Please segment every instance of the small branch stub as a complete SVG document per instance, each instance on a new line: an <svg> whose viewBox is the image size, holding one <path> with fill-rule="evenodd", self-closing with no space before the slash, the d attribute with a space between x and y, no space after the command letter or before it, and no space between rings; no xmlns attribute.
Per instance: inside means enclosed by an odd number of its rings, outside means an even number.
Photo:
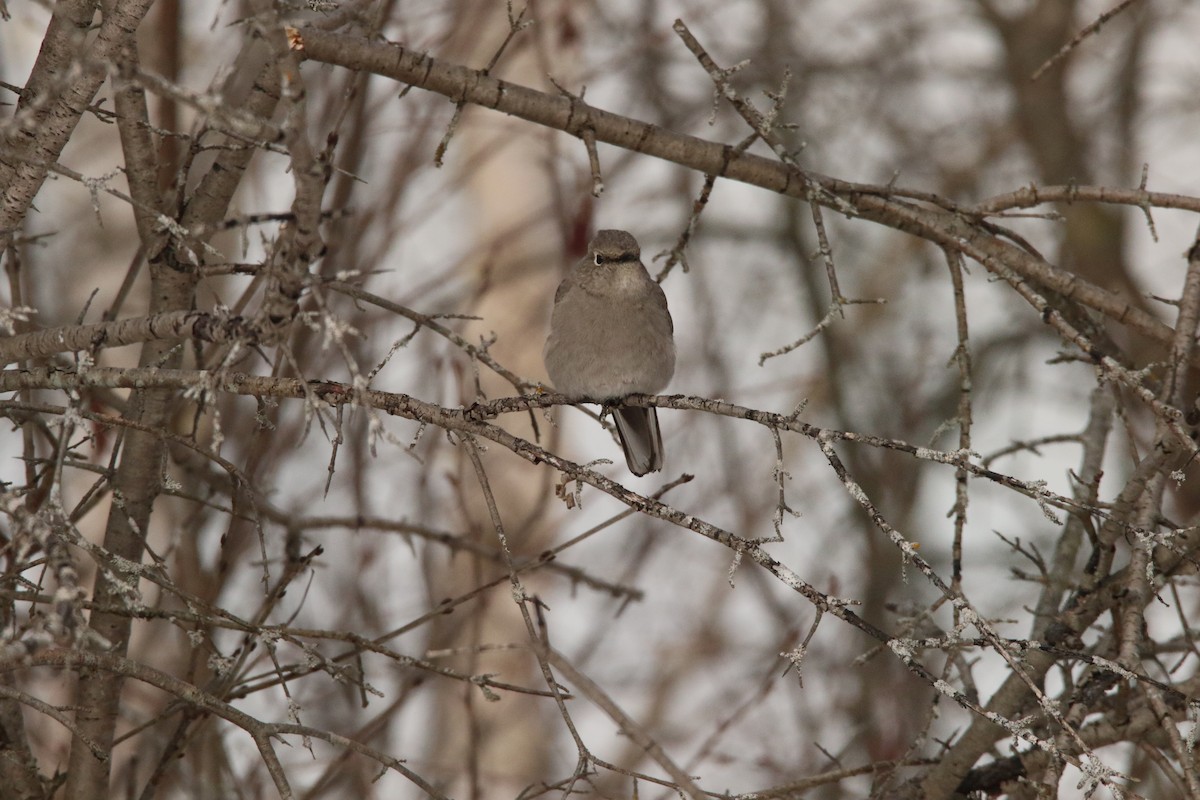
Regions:
<svg viewBox="0 0 1200 800"><path fill-rule="evenodd" d="M302 35L298 29L290 26L285 26L285 35L288 47L292 52L304 52L304 43Z"/></svg>

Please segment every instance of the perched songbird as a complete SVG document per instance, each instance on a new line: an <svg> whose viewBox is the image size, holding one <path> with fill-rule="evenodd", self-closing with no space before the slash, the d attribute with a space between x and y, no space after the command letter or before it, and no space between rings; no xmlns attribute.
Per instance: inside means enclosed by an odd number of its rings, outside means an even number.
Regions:
<svg viewBox="0 0 1200 800"><path fill-rule="evenodd" d="M561 283L555 297L549 336L544 351L545 366L556 389L570 398L614 405L617 428L630 472L639 476L663 468L663 447L655 408L623 407L614 402L631 394L652 394L663 390L673 375L675 363L673 324L662 288L650 276L640 259L640 246L630 233L620 230L601 230L592 238L586 255Z"/></svg>

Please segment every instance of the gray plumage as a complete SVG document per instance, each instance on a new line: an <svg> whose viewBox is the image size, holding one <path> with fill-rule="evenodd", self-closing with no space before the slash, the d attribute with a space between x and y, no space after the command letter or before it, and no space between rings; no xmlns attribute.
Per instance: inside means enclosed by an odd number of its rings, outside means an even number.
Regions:
<svg viewBox="0 0 1200 800"><path fill-rule="evenodd" d="M674 373L675 357L672 322L663 290L650 276L640 260L640 248L634 236L622 230L601 230L593 237L586 255L561 283L556 293L549 335L544 352L545 366L556 389L576 400L611 403L631 394L652 394L664 389ZM630 471L638 476L663 468L663 447L655 408L618 407L615 411L616 425Z"/></svg>

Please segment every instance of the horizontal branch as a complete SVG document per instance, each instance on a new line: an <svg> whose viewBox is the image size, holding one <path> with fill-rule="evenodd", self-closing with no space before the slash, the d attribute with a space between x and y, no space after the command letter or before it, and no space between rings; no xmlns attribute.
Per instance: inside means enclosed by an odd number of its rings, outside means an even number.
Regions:
<svg viewBox="0 0 1200 800"><path fill-rule="evenodd" d="M285 397L337 405L358 405L442 428L452 432L477 436L497 443L533 464L544 463L609 495L633 509L690 530L748 556L827 612L846 620L880 641L889 641L888 635L851 612L845 604L815 589L751 541L629 489L602 474L562 458L495 425L480 422L471 409L448 409L405 394L355 388L341 383L238 373L146 368L127 369L96 367L77 372L47 369L0 371L0 393L24 388L62 390L85 386L192 389L259 397ZM514 398L529 401L527 407L570 403L563 395L548 395L532 398ZM672 398L661 398L657 405L666 406Z"/></svg>
<svg viewBox="0 0 1200 800"><path fill-rule="evenodd" d="M1141 188L1120 188L1100 186L1060 185L1042 186L1030 185L1017 190L992 197L970 208L973 213L993 214L1016 208L1030 208L1038 205L1061 202L1069 203L1090 202L1114 205L1176 209L1200 213L1200 197L1152 191Z"/></svg>
<svg viewBox="0 0 1200 800"><path fill-rule="evenodd" d="M534 464L544 463L607 492L630 507L688 528L739 551L748 542L714 527L650 500L658 510L672 512L668 515L650 510L642 497L594 471L587 470L497 426L485 424L484 420L506 413L517 413L576 402L556 392L503 398L461 409L448 408L400 393L355 388L346 384L328 381L305 381L295 378L252 375L237 372L139 368L92 367L79 371L40 368L0 372L0 393L23 389L68 390L86 387L197 390L247 396L301 399L337 406L348 405L374 409L455 432L476 435L496 442ZM902 453L920 460L947 465L1023 494L1042 506L1110 518L1109 513L1046 489L1043 485L1022 480L974 463L969 452L943 451L889 438L819 427L799 420L796 415L781 415L706 397L634 395L624 400L627 405L703 412L754 422L769 429L793 432L815 441L856 443ZM1122 522L1120 527L1130 533L1152 535Z"/></svg>
<svg viewBox="0 0 1200 800"><path fill-rule="evenodd" d="M257 335L253 328L241 317L192 310L166 312L152 316L85 325L64 326L15 336L0 340L0 366L25 360L41 358L59 353L122 346L154 340L193 339L209 342L218 342L236 339L255 342Z"/></svg>

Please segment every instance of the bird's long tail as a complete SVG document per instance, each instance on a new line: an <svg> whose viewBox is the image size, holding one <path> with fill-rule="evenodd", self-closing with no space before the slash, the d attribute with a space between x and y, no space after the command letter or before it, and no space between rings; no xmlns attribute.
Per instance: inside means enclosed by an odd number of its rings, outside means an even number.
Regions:
<svg viewBox="0 0 1200 800"><path fill-rule="evenodd" d="M628 467L634 475L641 476L649 472L662 470L663 462L663 446L655 408L623 407L615 410L614 415L620 440L622 444Z"/></svg>

